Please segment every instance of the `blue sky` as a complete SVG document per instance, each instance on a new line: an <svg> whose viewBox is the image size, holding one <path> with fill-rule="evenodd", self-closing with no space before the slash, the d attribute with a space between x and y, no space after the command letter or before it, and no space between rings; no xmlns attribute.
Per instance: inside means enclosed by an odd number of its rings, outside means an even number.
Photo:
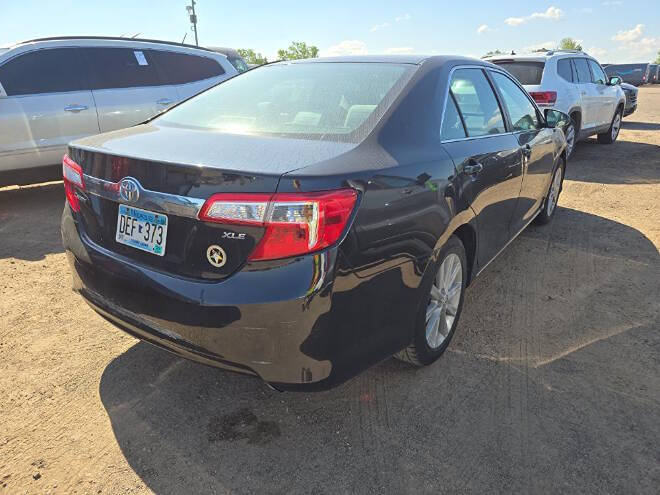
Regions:
<svg viewBox="0 0 660 495"><path fill-rule="evenodd" d="M197 0L200 44L252 48L271 58L292 40L305 41L319 47L322 55L354 53L449 53L479 56L492 49L523 51L535 47L550 47L562 38L568 36L581 40L583 47L602 62L650 61L660 49L660 0L543 1L511 2L491 0L458 1L447 4L438 0L398 1L382 0L378 1L257 1ZM187 32L187 43L193 40L185 10L186 0L0 0L0 46L19 40L60 34L131 35L138 33L143 37L180 41Z"/></svg>

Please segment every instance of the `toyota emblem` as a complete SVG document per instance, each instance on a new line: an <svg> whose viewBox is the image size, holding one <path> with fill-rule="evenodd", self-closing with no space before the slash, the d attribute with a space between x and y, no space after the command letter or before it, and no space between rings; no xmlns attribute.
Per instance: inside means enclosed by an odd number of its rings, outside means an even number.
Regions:
<svg viewBox="0 0 660 495"><path fill-rule="evenodd" d="M124 201L131 203L135 202L139 199L140 191L139 183L135 179L131 178L124 178L120 183L119 192L120 198Z"/></svg>

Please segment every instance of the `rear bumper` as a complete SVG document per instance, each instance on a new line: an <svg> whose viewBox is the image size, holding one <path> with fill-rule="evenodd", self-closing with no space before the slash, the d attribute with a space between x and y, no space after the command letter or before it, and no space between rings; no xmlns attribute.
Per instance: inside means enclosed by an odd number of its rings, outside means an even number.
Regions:
<svg viewBox="0 0 660 495"><path fill-rule="evenodd" d="M347 350L332 335L330 313L337 248L330 249L321 253L287 260L249 264L231 277L219 282L206 282L175 277L138 264L93 243L79 227L67 205L62 216L62 236L73 275L73 288L103 317L130 334L189 359L233 371L255 375L281 389L303 388L326 389L344 381L355 373L344 371L338 364Z"/></svg>

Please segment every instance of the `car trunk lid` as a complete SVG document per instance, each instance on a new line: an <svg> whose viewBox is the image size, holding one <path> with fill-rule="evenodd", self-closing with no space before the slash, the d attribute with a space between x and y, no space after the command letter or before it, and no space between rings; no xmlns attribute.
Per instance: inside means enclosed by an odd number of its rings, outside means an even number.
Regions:
<svg viewBox="0 0 660 495"><path fill-rule="evenodd" d="M171 274L199 279L217 280L229 276L244 265L266 230L263 226L199 221L199 212L206 199L217 193L275 193L282 174L337 156L352 148L356 144L319 141L295 140L296 153L291 153L293 139L256 136L232 135L214 132L156 126L149 124L84 139L72 144L69 151L71 158L81 167L85 183L85 191L80 191L80 221L85 235L94 243L116 254ZM116 241L119 209L121 204L167 216L168 223L164 253L160 256ZM128 177L137 183L138 199L130 201L121 195L121 182ZM224 253L224 261L219 267L208 259L210 246L219 246Z"/></svg>

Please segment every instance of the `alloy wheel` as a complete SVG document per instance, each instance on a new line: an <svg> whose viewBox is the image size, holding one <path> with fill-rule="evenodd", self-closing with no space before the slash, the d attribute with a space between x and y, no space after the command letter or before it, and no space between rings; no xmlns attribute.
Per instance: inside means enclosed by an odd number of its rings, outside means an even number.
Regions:
<svg viewBox="0 0 660 495"><path fill-rule="evenodd" d="M575 145L575 127L573 123L569 123L567 127L565 132L566 144L567 142L566 149L566 156L571 156L573 149Z"/></svg>
<svg viewBox="0 0 660 495"><path fill-rule="evenodd" d="M463 272L460 257L452 252L442 261L431 289L430 300L426 312L426 342L433 349L439 348L448 337L452 329L458 310L463 282Z"/></svg>
<svg viewBox="0 0 660 495"><path fill-rule="evenodd" d="M555 172L548 196L547 203L547 215L549 218L552 214L556 206L561 187L562 177L563 171L563 167L559 166Z"/></svg>
<svg viewBox="0 0 660 495"><path fill-rule="evenodd" d="M612 141L615 141L618 136L621 124L621 113L619 112L618 111L614 118L612 125L612 131L611 138L612 136Z"/></svg>

